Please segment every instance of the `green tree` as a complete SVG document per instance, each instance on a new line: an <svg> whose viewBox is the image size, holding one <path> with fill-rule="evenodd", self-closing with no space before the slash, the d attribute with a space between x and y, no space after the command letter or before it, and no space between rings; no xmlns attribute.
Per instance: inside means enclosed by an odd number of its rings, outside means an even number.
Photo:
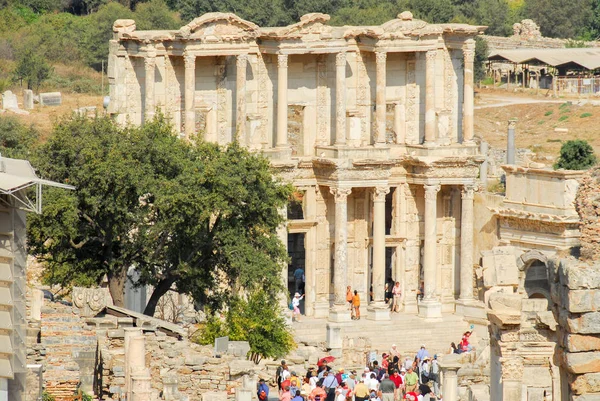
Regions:
<svg viewBox="0 0 600 401"><path fill-rule="evenodd" d="M474 81L477 82L481 81L485 79L486 73L486 65L489 52L487 42L483 39L479 37L475 37L475 45L474 72Z"/></svg>
<svg viewBox="0 0 600 401"><path fill-rule="evenodd" d="M209 315L206 325L200 337L200 344L213 344L216 337L227 336L233 341L248 341L250 346L250 359L257 363L263 358L279 358L286 355L295 345L293 338L287 327L277 303L273 303L268 295L264 291L258 291L247 298L237 297L233 298L223 320L216 314Z"/></svg>
<svg viewBox="0 0 600 401"><path fill-rule="evenodd" d="M398 3L400 9L405 10L409 10L413 13L415 17L423 20L429 23L447 23L452 20L456 13L456 9L451 0L399 0Z"/></svg>
<svg viewBox="0 0 600 401"><path fill-rule="evenodd" d="M148 165L138 161L140 137L140 131L132 128L121 129L108 117L90 119L74 116L62 120L55 126L52 135L44 145L39 148L35 161L41 176L55 181L75 185L76 191L57 190L50 188L44 191L45 205L43 213L29 219L28 239L31 253L37 256L46 266L46 279L49 283L67 286L74 283L88 285L100 282L105 274L108 278L110 292L116 305L123 306L123 291L128 267L134 264L140 256L136 247L136 238L132 235L140 218L146 214L145 205L139 201L146 192L146 180L153 175Z"/></svg>
<svg viewBox="0 0 600 401"><path fill-rule="evenodd" d="M395 2L387 1L364 0L362 1L356 1L343 7L338 9L332 17L331 24L340 26L345 25L379 25L392 19L396 18L397 14L401 11Z"/></svg>
<svg viewBox="0 0 600 401"><path fill-rule="evenodd" d="M593 0L525 0L524 15L528 18L532 19L540 26L540 30L543 35L548 37L567 38L576 38L586 33L586 27L592 26L594 14Z"/></svg>
<svg viewBox="0 0 600 401"><path fill-rule="evenodd" d="M234 296L241 293L253 294L260 290L274 303L283 286L280 280L281 265L287 261L287 252L275 233L283 218L277 211L285 205L292 192L291 187L273 178L273 172L267 159L251 153L234 143L225 148L202 142L194 146L178 139L165 119L161 115L140 127L121 128L108 117L89 119L75 116L60 122L47 142L40 148L36 162L43 177L76 186L76 191L46 190L44 213L30 219L29 240L31 252L46 264L48 282L66 286L73 283L96 284L106 275L109 281L109 289L116 305L123 305L123 289L129 267L134 266L140 273L140 284L152 284L154 289L145 312L151 316L161 296L173 287L216 311L225 308Z"/></svg>
<svg viewBox="0 0 600 401"><path fill-rule="evenodd" d="M102 60L106 60L108 56L108 46L113 34L112 28L115 20L122 19L134 18L134 13L126 7L116 2L110 2L99 7L97 12L84 17L84 23L85 29L81 31L79 44L83 59L85 63L99 71L101 67Z"/></svg>
<svg viewBox="0 0 600 401"><path fill-rule="evenodd" d="M597 159L591 146L586 140L568 140L561 146L559 159L557 161L554 165L554 169L579 170L584 170L593 166L597 163Z"/></svg>
<svg viewBox="0 0 600 401"><path fill-rule="evenodd" d="M137 29L144 30L153 30L162 29L167 30L178 29L183 25L177 14L170 10L164 0L150 0L149 2L143 3L139 3L136 7L135 17Z"/></svg>
<svg viewBox="0 0 600 401"><path fill-rule="evenodd" d="M22 86L23 81L26 81L28 89L33 89L38 90L43 81L49 78L53 70L53 68L49 65L44 57L33 51L33 49L28 49L22 53L13 72L13 79L21 83Z"/></svg>
<svg viewBox="0 0 600 401"><path fill-rule="evenodd" d="M23 124L14 116L0 116L0 155L11 158L28 159L33 155L34 147L38 144L39 138L39 134L33 126L27 126Z"/></svg>
<svg viewBox="0 0 600 401"><path fill-rule="evenodd" d="M225 148L202 142L190 149L192 156L190 161L181 172L172 178L165 175L164 182L156 183L153 204L156 218L150 219L145 227L138 230L146 247L152 249L154 257L145 264L140 265L142 283L154 285L155 289L149 300L145 313L151 316L160 297L175 284L179 291L190 294L199 302L210 305L212 310L220 310L232 296L242 291L252 293L262 289L274 303L277 295L281 290L280 273L282 264L287 261L287 253L277 236L276 229L283 221L278 209L284 206L292 193L291 187L273 179L273 172L267 159L252 153L234 143ZM163 152L157 152L158 156L162 157Z"/></svg>

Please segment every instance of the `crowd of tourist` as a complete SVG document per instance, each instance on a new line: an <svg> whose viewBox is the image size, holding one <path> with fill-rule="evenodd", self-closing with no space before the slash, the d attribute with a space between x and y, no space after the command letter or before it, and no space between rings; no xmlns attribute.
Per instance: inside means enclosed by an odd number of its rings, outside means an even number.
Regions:
<svg viewBox="0 0 600 401"><path fill-rule="evenodd" d="M437 355L430 356L424 344L415 356L402 358L396 346L394 344L389 352L381 355L381 364L376 360L371 363L360 372L353 370L346 372L344 368L334 368L325 360L321 360L316 368L309 368L305 375L300 375L289 369L285 361L281 361L280 365L277 369L275 378L278 388L277 399L282 401L421 401L425 399L434 400L441 400L440 383L440 368ZM258 399L262 401L269 399L269 387L262 379L258 386Z"/></svg>

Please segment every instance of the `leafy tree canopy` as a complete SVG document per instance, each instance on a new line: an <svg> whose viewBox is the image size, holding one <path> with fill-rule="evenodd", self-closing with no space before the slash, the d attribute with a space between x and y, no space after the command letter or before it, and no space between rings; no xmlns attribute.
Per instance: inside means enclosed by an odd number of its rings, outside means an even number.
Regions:
<svg viewBox="0 0 600 401"><path fill-rule="evenodd" d="M597 163L597 159L591 146L586 140L568 140L561 146L559 159L557 161L554 166L555 169L578 170L584 170L591 167Z"/></svg>
<svg viewBox="0 0 600 401"><path fill-rule="evenodd" d="M31 252L47 265L47 282L65 285L98 282L106 274L114 304L123 305L123 289L128 268L133 266L140 272L141 284L152 284L155 288L145 312L152 315L160 297L172 288L191 295L199 302L210 305L211 310L218 311L227 306L235 294L263 291L274 305L282 285L279 278L282 264L287 261L287 254L275 231L283 221L278 209L285 205L292 192L291 187L275 180L268 160L251 153L234 143L225 148L202 142L192 145L178 139L162 115L140 127L119 127L108 117L89 119L75 116L59 122L47 143L40 147L36 162L43 177L76 186L76 191L48 189L45 194L46 204L43 213L30 219L29 240Z"/></svg>

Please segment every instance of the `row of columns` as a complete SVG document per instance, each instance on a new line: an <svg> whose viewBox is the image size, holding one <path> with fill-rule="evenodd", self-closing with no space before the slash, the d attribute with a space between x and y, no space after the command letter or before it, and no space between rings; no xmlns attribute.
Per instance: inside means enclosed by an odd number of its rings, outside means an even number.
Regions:
<svg viewBox="0 0 600 401"><path fill-rule="evenodd" d="M435 101L436 96L435 75L438 49L426 51L425 114L425 145L435 144L437 128ZM288 103L287 99L288 83L288 54L277 54L277 75L278 79L277 92L277 125L276 148L287 148L287 125ZM384 146L386 142L386 68L387 52L375 52L376 72L376 103L375 146ZM474 40L470 39L465 42L463 50L464 56L464 77L463 142L473 141L473 90ZM335 146L346 146L346 114L347 110L346 99L346 52L336 53L336 101ZM188 138L195 132L195 73L196 55L186 50L183 55L185 68L184 79L185 134ZM245 138L246 102L246 72L248 57L245 53L237 56L236 63L237 76L236 83L236 108L237 112L236 131L239 140ZM155 47L149 46L144 60L145 72L145 114L148 119L153 117L156 106L154 92L156 57Z"/></svg>
<svg viewBox="0 0 600 401"><path fill-rule="evenodd" d="M423 261L424 273L424 296L420 311L423 317L441 317L441 305L437 291L437 196L441 187L440 183L424 184L425 202L424 257ZM331 312L330 319L336 321L343 321L347 315L345 311L345 291L347 283L347 238L347 199L351 192L351 188L343 187L333 188L329 189L334 197L335 206L334 281L334 307ZM371 305L375 319L385 317L381 310L387 310L384 305L385 269L385 204L386 196L390 191L389 187L382 186L373 188L373 253L372 280L374 301ZM473 301L473 206L475 186L472 182L462 187L461 218L460 300L466 302Z"/></svg>

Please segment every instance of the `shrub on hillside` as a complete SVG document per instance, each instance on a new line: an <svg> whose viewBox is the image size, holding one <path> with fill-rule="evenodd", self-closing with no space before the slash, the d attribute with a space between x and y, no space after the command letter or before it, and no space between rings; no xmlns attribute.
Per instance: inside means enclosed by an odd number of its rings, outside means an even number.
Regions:
<svg viewBox="0 0 600 401"><path fill-rule="evenodd" d="M591 146L586 140L570 140L563 144L560 150L560 155L558 160L554 166L555 169L578 170L584 170L591 167L597 163L597 159Z"/></svg>

